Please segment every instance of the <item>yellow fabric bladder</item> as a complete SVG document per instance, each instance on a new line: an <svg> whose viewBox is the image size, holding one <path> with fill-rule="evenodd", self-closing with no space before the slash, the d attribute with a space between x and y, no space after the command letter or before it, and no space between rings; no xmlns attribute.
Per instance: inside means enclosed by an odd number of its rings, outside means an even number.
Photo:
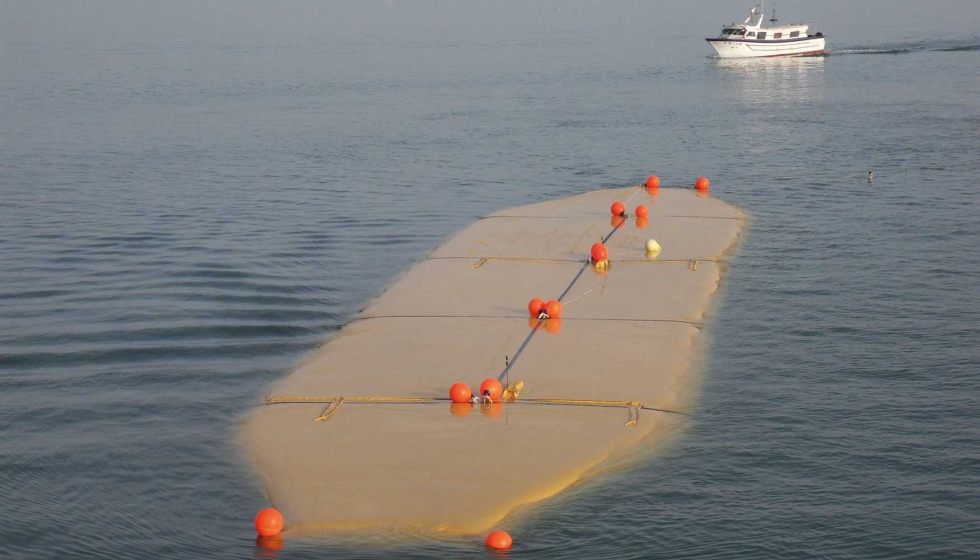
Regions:
<svg viewBox="0 0 980 560"><path fill-rule="evenodd" d="M484 533L517 507L550 497L592 472L633 452L640 444L655 445L679 429L682 415L650 413L640 422L640 411L688 411L696 385L693 375L705 310L721 278L721 264L734 244L745 218L739 210L713 198L699 198L690 190L660 189L656 194L632 187L594 192L502 211L479 221L457 234L404 274L305 361L272 387L266 406L255 407L243 422L242 443L270 497L291 528L283 536L364 527L420 531L427 533ZM506 388L501 404L475 406L451 404L447 398L449 387L458 380L477 388L483 379L500 377L511 358L504 380L521 379ZM571 301L558 321L528 320L527 302L533 297ZM648 224L628 218L612 232L608 208L615 201L629 201L628 212L639 203L649 207ZM613 269L600 271L585 263L596 238L605 239ZM646 260L645 241L653 237L664 247L656 261Z"/></svg>

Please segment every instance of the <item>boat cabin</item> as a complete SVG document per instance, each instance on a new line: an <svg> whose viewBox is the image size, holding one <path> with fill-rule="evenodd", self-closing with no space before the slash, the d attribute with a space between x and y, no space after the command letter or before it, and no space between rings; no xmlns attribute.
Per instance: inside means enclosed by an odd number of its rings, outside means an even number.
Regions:
<svg viewBox="0 0 980 560"><path fill-rule="evenodd" d="M723 27L719 39L728 40L773 41L796 39L811 37L822 37L823 33L818 33L812 36L808 34L809 25L798 23L789 24L791 25L763 27L763 21L764 15L759 8L752 8L749 17L741 24L733 23ZM774 14L770 21L774 25L777 21ZM759 20L755 21L757 15Z"/></svg>

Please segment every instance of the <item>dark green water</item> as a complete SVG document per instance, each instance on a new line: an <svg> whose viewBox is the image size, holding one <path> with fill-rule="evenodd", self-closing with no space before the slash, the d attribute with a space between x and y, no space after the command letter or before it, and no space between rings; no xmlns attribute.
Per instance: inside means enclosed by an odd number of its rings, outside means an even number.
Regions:
<svg viewBox="0 0 980 560"><path fill-rule="evenodd" d="M250 519L267 501L236 445L236 421L260 394L398 274L461 227L494 210L589 190L630 185L655 172L668 184L689 186L699 174L712 178L712 195L741 206L753 217L712 309L701 403L669 449L622 472L590 482L513 518L514 558L974 557L980 543L980 91L980 37L962 33L944 37L916 35L911 23L898 40L881 29L872 41L847 27L826 57L731 64L706 58L708 46L681 33L648 36L602 18L594 27L513 30L503 38L452 32L407 37L370 34L220 44L154 37L140 41L0 41L0 504L0 557L486 557L480 541L433 542L410 535L371 534L295 542L278 552L256 549Z"/></svg>

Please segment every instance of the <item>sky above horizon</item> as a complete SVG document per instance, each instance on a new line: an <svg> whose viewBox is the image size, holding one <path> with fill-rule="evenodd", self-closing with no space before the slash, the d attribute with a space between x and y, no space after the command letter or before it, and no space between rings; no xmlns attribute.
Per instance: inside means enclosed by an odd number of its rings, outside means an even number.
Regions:
<svg viewBox="0 0 980 560"><path fill-rule="evenodd" d="M569 33L588 31L714 36L723 23L744 20L753 1L705 0L684 5L664 0L474 0L465 2L450 0L359 0L355 2L228 0L192 0L148 1L90 0L83 2L46 2L34 0L0 0L0 43L62 43L111 44L118 43L187 44L290 44L323 38L422 40L462 38L489 40L539 33ZM801 21L813 24L813 28L853 42L870 41L980 36L980 2L959 0L827 0L820 2L801 0L780 0L775 3L780 22Z"/></svg>

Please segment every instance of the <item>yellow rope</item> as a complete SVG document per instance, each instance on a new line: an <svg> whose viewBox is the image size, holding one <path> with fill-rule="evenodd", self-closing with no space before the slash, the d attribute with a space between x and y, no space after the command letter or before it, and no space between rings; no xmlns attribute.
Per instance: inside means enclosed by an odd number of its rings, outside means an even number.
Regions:
<svg viewBox="0 0 980 560"><path fill-rule="evenodd" d="M557 264L580 263L585 262L582 260L576 260L568 259L564 260L560 259L548 259L507 257L485 257L480 259L472 268L479 268L488 262L493 261L527 262L551 264Z"/></svg>
<svg viewBox="0 0 980 560"><path fill-rule="evenodd" d="M358 403L401 404L408 404L431 403L443 401L450 399L395 397L315 397L292 396L288 397L274 397L266 400L266 404L289 403L321 403L326 402L330 403L314 421L321 422L330 419L345 402Z"/></svg>
<svg viewBox="0 0 980 560"><path fill-rule="evenodd" d="M320 397L298 396L267 397L266 404L305 404L330 403L314 421L321 422L330 419L344 403L404 404L428 404L451 401L449 398L388 397ZM516 392L506 396L507 402L514 403L541 404L575 406L589 406L629 408L629 420L625 426L637 426L639 418L639 411L644 407L642 402L636 401L623 401L588 399L527 399L517 400ZM523 382L514 387L518 392L523 386Z"/></svg>
<svg viewBox="0 0 980 560"><path fill-rule="evenodd" d="M318 397L296 396L285 396L281 397L273 397L266 399L266 404L302 403L320 403L331 402L342 398L344 402L357 403L429 403L445 401L451 400L447 398L424 398L402 397Z"/></svg>
<svg viewBox="0 0 980 560"><path fill-rule="evenodd" d="M448 402L452 399L447 398L427 397L429 398L411 397L320 397L296 396L282 396L266 398L266 404L282 404L331 403L339 399L346 403L405 404L422 404L444 402ZM586 406L607 406L628 407L639 403L639 401L623 401L588 399L520 399L511 402L569 405Z"/></svg>
<svg viewBox="0 0 980 560"><path fill-rule="evenodd" d="M519 258L494 257L482 257L471 267L475 269L480 268L488 262L494 261L527 262L534 263L557 264L580 263L586 262L583 260L560 259ZM696 263L700 261L720 263L727 262L723 259L705 258L699 259L654 259L632 260L618 260L614 262L617 264L661 264ZM463 259L477 258L475 257L433 257L428 260Z"/></svg>
<svg viewBox="0 0 980 560"><path fill-rule="evenodd" d="M638 401L617 401L607 400L585 399L524 399L518 402L530 403L585 406L623 407L630 407L636 405L643 405Z"/></svg>
<svg viewBox="0 0 980 560"><path fill-rule="evenodd" d="M700 259L656 259L634 260L618 260L614 262L618 265L627 264L678 264L682 263L690 265L691 263L702 262L709 262L722 263L727 261L720 259L708 259L702 258Z"/></svg>

